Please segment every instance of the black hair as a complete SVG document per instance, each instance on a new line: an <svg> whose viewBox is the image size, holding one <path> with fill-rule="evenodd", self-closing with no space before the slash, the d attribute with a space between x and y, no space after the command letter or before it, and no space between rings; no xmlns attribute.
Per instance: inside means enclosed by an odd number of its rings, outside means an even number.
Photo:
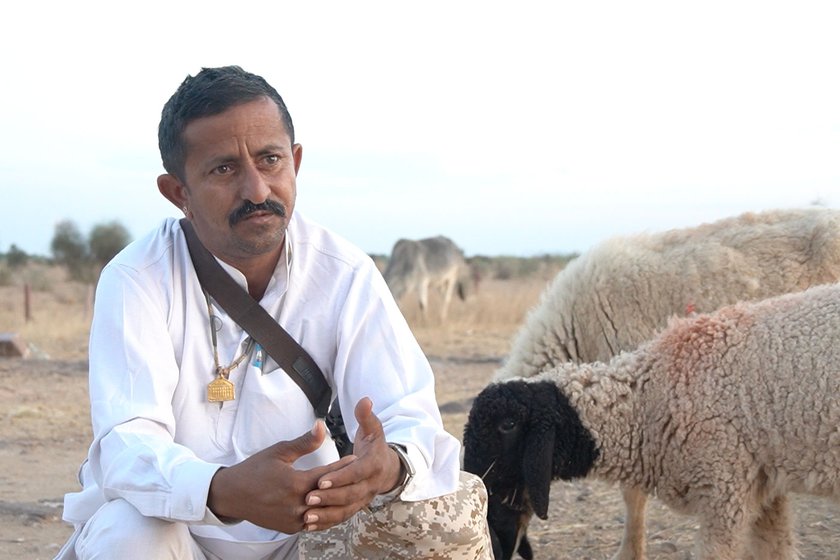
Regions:
<svg viewBox="0 0 840 560"><path fill-rule="evenodd" d="M294 129L292 119L282 98L276 90L262 77L245 71L238 66L226 66L215 68L204 68L194 76L188 76L165 104L162 111L158 131L159 148L164 169L169 173L183 179L186 152L183 139L183 131L189 123L199 118L216 115L234 106L266 97L274 101L280 112L284 125L292 143L294 143Z"/></svg>

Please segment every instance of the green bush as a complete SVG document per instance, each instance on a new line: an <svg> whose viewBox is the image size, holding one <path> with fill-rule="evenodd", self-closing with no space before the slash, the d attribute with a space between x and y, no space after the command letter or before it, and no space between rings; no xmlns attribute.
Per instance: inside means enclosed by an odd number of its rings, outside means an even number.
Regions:
<svg viewBox="0 0 840 560"><path fill-rule="evenodd" d="M14 268L20 268L26 265L29 260L29 255L14 244L12 244L6 256L6 262L9 267Z"/></svg>
<svg viewBox="0 0 840 560"><path fill-rule="evenodd" d="M92 230L89 237L89 252L93 260L98 264L101 269L106 264L120 251L130 242L130 236L128 231L123 225L116 221L108 223L96 225Z"/></svg>
<svg viewBox="0 0 840 560"><path fill-rule="evenodd" d="M51 244L51 249L54 261L66 267L72 280L87 283L94 283L103 267L121 250L131 241L128 231L123 225L116 221L94 226L87 240L83 236L77 225L72 220L65 220L56 225L55 231Z"/></svg>

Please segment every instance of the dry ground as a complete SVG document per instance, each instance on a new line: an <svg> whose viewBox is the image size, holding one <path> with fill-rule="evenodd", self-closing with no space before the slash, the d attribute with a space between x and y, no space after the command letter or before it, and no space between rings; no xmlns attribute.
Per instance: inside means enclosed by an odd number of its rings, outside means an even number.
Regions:
<svg viewBox="0 0 840 560"><path fill-rule="evenodd" d="M32 295L32 321L23 322L19 286L0 287L0 332L20 332L40 350L30 359L0 359L0 559L51 559L71 531L60 519L63 493L76 489L75 471L84 457L90 437L85 356L88 293L84 287L63 284L46 287ZM526 280L486 281L470 301L453 303L452 321L443 327L434 320L421 318L410 302L403 302L411 323L436 372L438 398L448 431L460 437L472 397L484 386L508 351L510 340L528 308L534 304L546 278L533 278ZM623 508L617 489L587 480L576 484L554 484L548 522L533 522L530 531L537 559L608 559L613 554L621 537ZM797 525L803 559L838 560L840 552L840 506L810 497L796 499ZM676 516L655 500L649 507L648 537L651 559L689 559L695 524L692 518Z"/></svg>

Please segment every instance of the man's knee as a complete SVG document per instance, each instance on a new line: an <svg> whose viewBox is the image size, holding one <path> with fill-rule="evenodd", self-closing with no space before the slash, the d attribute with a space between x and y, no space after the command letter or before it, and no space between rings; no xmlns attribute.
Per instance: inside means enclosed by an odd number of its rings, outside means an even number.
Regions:
<svg viewBox="0 0 840 560"><path fill-rule="evenodd" d="M144 516L125 500L117 499L105 503L84 526L76 543L76 552L79 560L103 558L139 559L158 558L195 558L196 547L186 525Z"/></svg>
<svg viewBox="0 0 840 560"><path fill-rule="evenodd" d="M362 553L377 551L382 552L383 548L399 558L483 559L492 557L486 518L487 504L487 492L481 479L469 473L461 472L458 489L454 493L419 502L394 502L370 514L360 513L349 544L362 557L368 557Z"/></svg>

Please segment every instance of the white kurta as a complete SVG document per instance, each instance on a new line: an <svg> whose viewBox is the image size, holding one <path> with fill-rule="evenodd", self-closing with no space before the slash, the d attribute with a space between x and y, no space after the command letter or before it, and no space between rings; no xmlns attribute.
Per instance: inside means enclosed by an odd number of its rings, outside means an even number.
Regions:
<svg viewBox="0 0 840 560"><path fill-rule="evenodd" d="M207 385L215 376L207 304L192 265L183 233L176 219L167 219L155 232L129 245L104 269L98 285L90 343L90 391L94 440L81 473L84 490L65 496L64 519L80 526L108 499L123 498L145 515L186 522L198 538L246 543L278 544L288 536L244 522L230 525L221 524L206 507L210 481L218 467L233 464L278 441L294 439L313 427L315 414L303 391L268 357L260 368L253 353L230 376L237 399L220 404L206 401ZM345 421L351 438L357 429L352 407L365 395L371 398L389 441L404 444L417 474L400 498L413 502L455 491L459 472L459 441L444 430L435 399L433 372L370 257L346 241L295 213L289 225L285 252L260 304L314 357L342 404ZM246 347L248 335L214 303L214 312L221 320L218 341L220 364L229 365ZM338 459L337 452L329 439L318 451L299 460L295 465L304 469ZM245 277L224 264L229 273L245 288Z"/></svg>

